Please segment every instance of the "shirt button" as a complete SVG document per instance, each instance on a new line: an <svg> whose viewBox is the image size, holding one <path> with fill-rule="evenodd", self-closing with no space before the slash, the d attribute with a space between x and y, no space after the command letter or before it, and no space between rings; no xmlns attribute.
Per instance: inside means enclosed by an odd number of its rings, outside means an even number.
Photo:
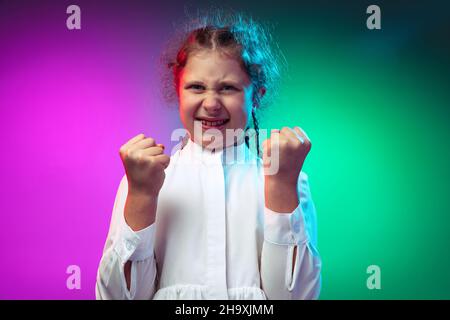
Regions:
<svg viewBox="0 0 450 320"><path fill-rule="evenodd" d="M131 251L133 248L131 241L127 240L126 243L126 248Z"/></svg>

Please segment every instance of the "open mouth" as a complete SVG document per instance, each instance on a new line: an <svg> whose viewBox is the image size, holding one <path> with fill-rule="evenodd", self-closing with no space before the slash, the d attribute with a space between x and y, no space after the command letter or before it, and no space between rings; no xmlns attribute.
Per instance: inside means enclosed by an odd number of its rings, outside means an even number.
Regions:
<svg viewBox="0 0 450 320"><path fill-rule="evenodd" d="M201 121L202 125L203 126L209 128L219 128L223 126L230 121L228 120L230 119L223 119L211 120L207 120L199 118L196 118L197 121Z"/></svg>

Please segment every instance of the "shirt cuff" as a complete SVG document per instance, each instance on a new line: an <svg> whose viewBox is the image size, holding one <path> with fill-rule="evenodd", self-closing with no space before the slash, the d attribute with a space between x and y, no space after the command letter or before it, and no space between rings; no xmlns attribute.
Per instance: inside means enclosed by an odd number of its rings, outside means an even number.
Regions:
<svg viewBox="0 0 450 320"><path fill-rule="evenodd" d="M304 243L308 241L307 233L306 233L303 213L300 204L292 213L278 213L266 207L264 209L265 220L264 223L264 239L269 242L280 245L296 245Z"/></svg>
<svg viewBox="0 0 450 320"><path fill-rule="evenodd" d="M154 252L155 223L143 229L138 231L134 231L128 226L126 222L122 221L121 229L118 236L116 244L114 249L119 256L123 262L132 261L140 261L145 260L153 256Z"/></svg>

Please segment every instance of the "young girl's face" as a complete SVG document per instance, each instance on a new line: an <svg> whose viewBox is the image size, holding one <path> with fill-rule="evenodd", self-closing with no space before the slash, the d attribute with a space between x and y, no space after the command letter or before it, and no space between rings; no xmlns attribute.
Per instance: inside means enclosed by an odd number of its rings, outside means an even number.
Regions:
<svg viewBox="0 0 450 320"><path fill-rule="evenodd" d="M211 140L215 141L214 146L219 140L223 142L223 146L231 146L236 139L226 139L226 130L231 129L235 130L240 129L244 131L247 126L252 104L252 87L250 79L238 60L212 50L206 50L190 55L185 66L181 72L178 91L180 116L183 124L194 142L205 147L211 146ZM198 136L198 132L194 132L194 124L200 129L201 137Z"/></svg>

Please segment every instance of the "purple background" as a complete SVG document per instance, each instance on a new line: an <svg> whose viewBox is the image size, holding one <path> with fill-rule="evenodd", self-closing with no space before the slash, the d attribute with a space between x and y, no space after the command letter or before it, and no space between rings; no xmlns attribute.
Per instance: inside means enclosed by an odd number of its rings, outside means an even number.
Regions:
<svg viewBox="0 0 450 320"><path fill-rule="evenodd" d="M157 74L154 69L165 38L169 35L174 21L183 11L172 4L165 7L135 1L118 4L111 1L26 1L5 1L0 4L0 48L1 156L2 179L0 208L1 216L0 251L2 255L0 269L0 299L94 299L94 287L97 268L107 233L115 193L123 171L118 152L120 145L140 132L153 136L158 141L169 145L170 131L180 126L176 110L167 108L160 97ZM81 30L67 30L66 25L66 9L71 3L81 6ZM73 264L81 267L81 290L67 290L66 285L66 268Z"/></svg>

